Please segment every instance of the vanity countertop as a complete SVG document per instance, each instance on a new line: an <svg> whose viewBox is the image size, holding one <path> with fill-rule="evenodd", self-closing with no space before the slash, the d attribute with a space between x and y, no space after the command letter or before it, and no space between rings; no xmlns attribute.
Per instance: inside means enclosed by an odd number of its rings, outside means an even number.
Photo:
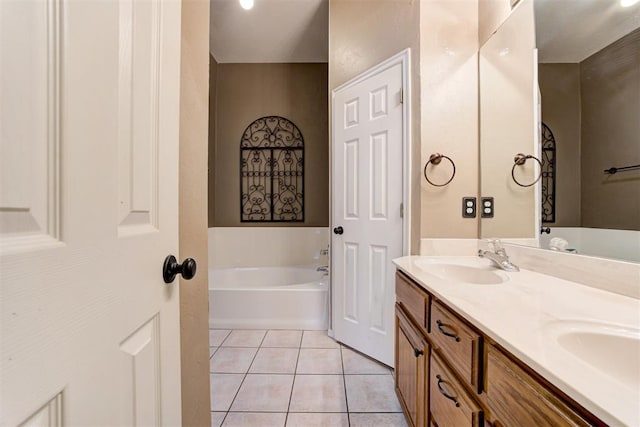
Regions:
<svg viewBox="0 0 640 427"><path fill-rule="evenodd" d="M430 273L430 264L443 265L479 265L491 270L489 261L473 257L438 257L408 256L393 260L396 266L428 291L454 309L463 317L595 415L610 425L640 426L640 300L527 270L513 273L492 269L505 282L496 284L474 284L444 280L441 275ZM586 345L580 339L584 333L595 335L595 342L606 343L608 348L586 353L588 361L571 353L567 348ZM619 366L636 366L638 371L631 375ZM598 336L613 337L613 341L598 341ZM607 370L597 367L608 366Z"/></svg>

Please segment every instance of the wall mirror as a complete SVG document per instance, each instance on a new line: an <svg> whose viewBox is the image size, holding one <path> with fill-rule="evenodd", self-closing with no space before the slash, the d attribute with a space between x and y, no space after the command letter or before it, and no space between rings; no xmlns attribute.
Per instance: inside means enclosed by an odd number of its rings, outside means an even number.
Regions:
<svg viewBox="0 0 640 427"><path fill-rule="evenodd" d="M512 154L527 147L545 162L543 179L528 194L511 189L515 196L506 192L496 199L496 216L504 203L509 214L515 216L515 223L507 226L490 218L481 220L481 237L530 238L527 242L545 248L636 262L640 262L640 166L640 124L640 1L634 4L629 0L532 0L530 4L522 3L482 48L480 56L481 153L491 153L499 148ZM488 51L499 49L494 38L507 38L503 30L530 18L533 13L537 54L533 53L535 88L529 93L532 110L528 118L536 128L536 136L512 148L513 141L495 141L495 135L483 127L519 121L523 138L529 128L525 111L518 112L505 103L501 110L487 108L483 98L488 91L495 89L495 67L487 66L486 56L496 55ZM482 154L481 159L481 187L483 196L491 196L497 181L505 181L504 172L498 178L491 158ZM551 157L544 149L552 138L555 143L555 151ZM532 204L529 216L525 211L527 202ZM528 88L526 82L521 82L523 95ZM531 165L533 176L537 176L536 165ZM524 61L518 73L526 72ZM551 233L539 233L548 227ZM514 80L502 75L501 79ZM515 121L510 117L519 114Z"/></svg>

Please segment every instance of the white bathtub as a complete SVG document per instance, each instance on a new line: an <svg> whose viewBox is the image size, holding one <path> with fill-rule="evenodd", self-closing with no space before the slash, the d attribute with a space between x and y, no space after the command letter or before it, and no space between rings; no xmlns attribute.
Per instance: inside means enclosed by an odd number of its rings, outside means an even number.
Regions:
<svg viewBox="0 0 640 427"><path fill-rule="evenodd" d="M240 329L293 329L324 330L328 329L329 306L328 279L321 272L317 272L315 266L303 267L216 268L209 268L209 323L211 328Z"/></svg>

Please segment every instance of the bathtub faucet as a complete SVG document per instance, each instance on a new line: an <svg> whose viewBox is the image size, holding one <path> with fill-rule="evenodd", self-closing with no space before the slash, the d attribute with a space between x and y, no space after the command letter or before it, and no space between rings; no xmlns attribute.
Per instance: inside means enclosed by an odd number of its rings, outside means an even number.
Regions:
<svg viewBox="0 0 640 427"><path fill-rule="evenodd" d="M329 272L329 266L320 266L318 267L317 267L316 271L325 273L326 276Z"/></svg>

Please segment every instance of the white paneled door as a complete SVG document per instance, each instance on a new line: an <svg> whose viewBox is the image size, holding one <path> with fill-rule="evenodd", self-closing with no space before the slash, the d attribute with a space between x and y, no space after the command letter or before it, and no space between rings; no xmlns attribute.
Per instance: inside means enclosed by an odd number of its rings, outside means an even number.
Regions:
<svg viewBox="0 0 640 427"><path fill-rule="evenodd" d="M352 84L346 84L333 93L333 150L332 167L333 172L332 258L333 331L336 339L392 367L394 356L394 308L395 300L393 259L403 255L403 114L402 99L403 63L397 61L390 65L377 67Z"/></svg>
<svg viewBox="0 0 640 427"><path fill-rule="evenodd" d="M0 425L75 426L180 425L179 311L177 281L167 286L162 279L162 265L166 256L178 250L178 143L181 7L179 1L1 0L0 9Z"/></svg>

